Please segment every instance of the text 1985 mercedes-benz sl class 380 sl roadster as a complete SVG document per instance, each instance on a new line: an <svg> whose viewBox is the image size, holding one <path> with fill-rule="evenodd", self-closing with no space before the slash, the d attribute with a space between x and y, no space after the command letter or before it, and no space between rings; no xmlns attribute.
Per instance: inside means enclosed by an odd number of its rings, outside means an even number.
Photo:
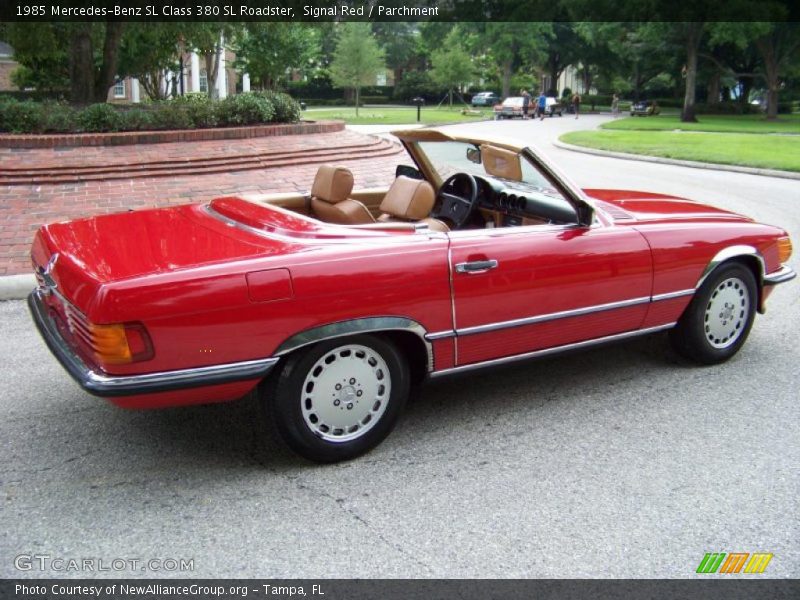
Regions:
<svg viewBox="0 0 800 600"><path fill-rule="evenodd" d="M740 349L775 285L795 277L787 264L792 245L785 230L686 199L649 192L578 188L533 150L507 141L454 136L435 129L396 132L417 167L401 167L388 190L353 190L353 176L346 167L321 166L308 194L274 194L253 198L222 197L205 204L128 212L48 225L37 231L31 253L39 285L28 299L33 318L53 354L85 390L127 408L150 408L235 400L256 389L282 437L297 453L319 462L352 458L382 442L398 419L411 387L424 379L667 330L677 352L705 365L727 360Z"/></svg>

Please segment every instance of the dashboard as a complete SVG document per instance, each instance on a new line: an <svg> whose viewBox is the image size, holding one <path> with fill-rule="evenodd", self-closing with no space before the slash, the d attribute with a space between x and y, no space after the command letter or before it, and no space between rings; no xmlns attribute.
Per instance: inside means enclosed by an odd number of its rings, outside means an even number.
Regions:
<svg viewBox="0 0 800 600"><path fill-rule="evenodd" d="M509 226L539 223L575 223L578 218L575 209L557 190L539 187L531 184L486 176L474 176L478 187L477 206L484 214L488 212L499 226Z"/></svg>

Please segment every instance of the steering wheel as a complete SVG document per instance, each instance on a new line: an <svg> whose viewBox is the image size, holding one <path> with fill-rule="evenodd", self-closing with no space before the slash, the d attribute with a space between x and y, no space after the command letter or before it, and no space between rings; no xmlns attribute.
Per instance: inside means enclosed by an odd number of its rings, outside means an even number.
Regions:
<svg viewBox="0 0 800 600"><path fill-rule="evenodd" d="M478 201L478 186L476 180L470 173L460 172L449 177L444 181L437 194L431 216L437 219L448 221L452 223L451 229L460 229L466 224Z"/></svg>

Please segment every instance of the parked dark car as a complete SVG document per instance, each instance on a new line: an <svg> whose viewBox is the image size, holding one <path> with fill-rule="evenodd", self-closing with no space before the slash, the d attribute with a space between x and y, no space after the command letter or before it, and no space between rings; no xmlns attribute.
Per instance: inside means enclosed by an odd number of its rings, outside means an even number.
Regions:
<svg viewBox="0 0 800 600"><path fill-rule="evenodd" d="M656 101L639 101L631 104L630 115L633 116L643 116L658 115L660 112L660 108Z"/></svg>
<svg viewBox="0 0 800 600"><path fill-rule="evenodd" d="M493 92L481 92L474 95L471 102L473 107L482 106L493 106L500 102L500 97Z"/></svg>

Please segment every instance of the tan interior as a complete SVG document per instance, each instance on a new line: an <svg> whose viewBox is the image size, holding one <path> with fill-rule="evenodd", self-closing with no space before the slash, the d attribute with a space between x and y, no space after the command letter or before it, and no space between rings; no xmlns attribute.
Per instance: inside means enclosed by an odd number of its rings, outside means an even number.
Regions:
<svg viewBox="0 0 800 600"><path fill-rule="evenodd" d="M270 204L302 214L315 217L324 222L347 225L380 227L390 223L395 227L402 228L422 222L435 231L449 231L449 227L444 223L429 216L435 200L435 191L428 182L403 176L397 177L389 189L371 188L352 192L353 176L350 170L342 166L323 165L318 170L310 194L294 193L244 194L241 198L257 203Z"/></svg>
<svg viewBox="0 0 800 600"><path fill-rule="evenodd" d="M482 161L487 174L503 178L514 181L522 181L522 174L520 158L518 154L510 150L486 144L480 146Z"/></svg>
<svg viewBox="0 0 800 600"><path fill-rule="evenodd" d="M435 201L435 192L433 188L427 181L414 179L400 175L395 180L379 206L381 214L378 218L379 222L391 223L396 222L417 222L427 224L430 229L436 231L449 231L449 227L445 223L429 216Z"/></svg>

